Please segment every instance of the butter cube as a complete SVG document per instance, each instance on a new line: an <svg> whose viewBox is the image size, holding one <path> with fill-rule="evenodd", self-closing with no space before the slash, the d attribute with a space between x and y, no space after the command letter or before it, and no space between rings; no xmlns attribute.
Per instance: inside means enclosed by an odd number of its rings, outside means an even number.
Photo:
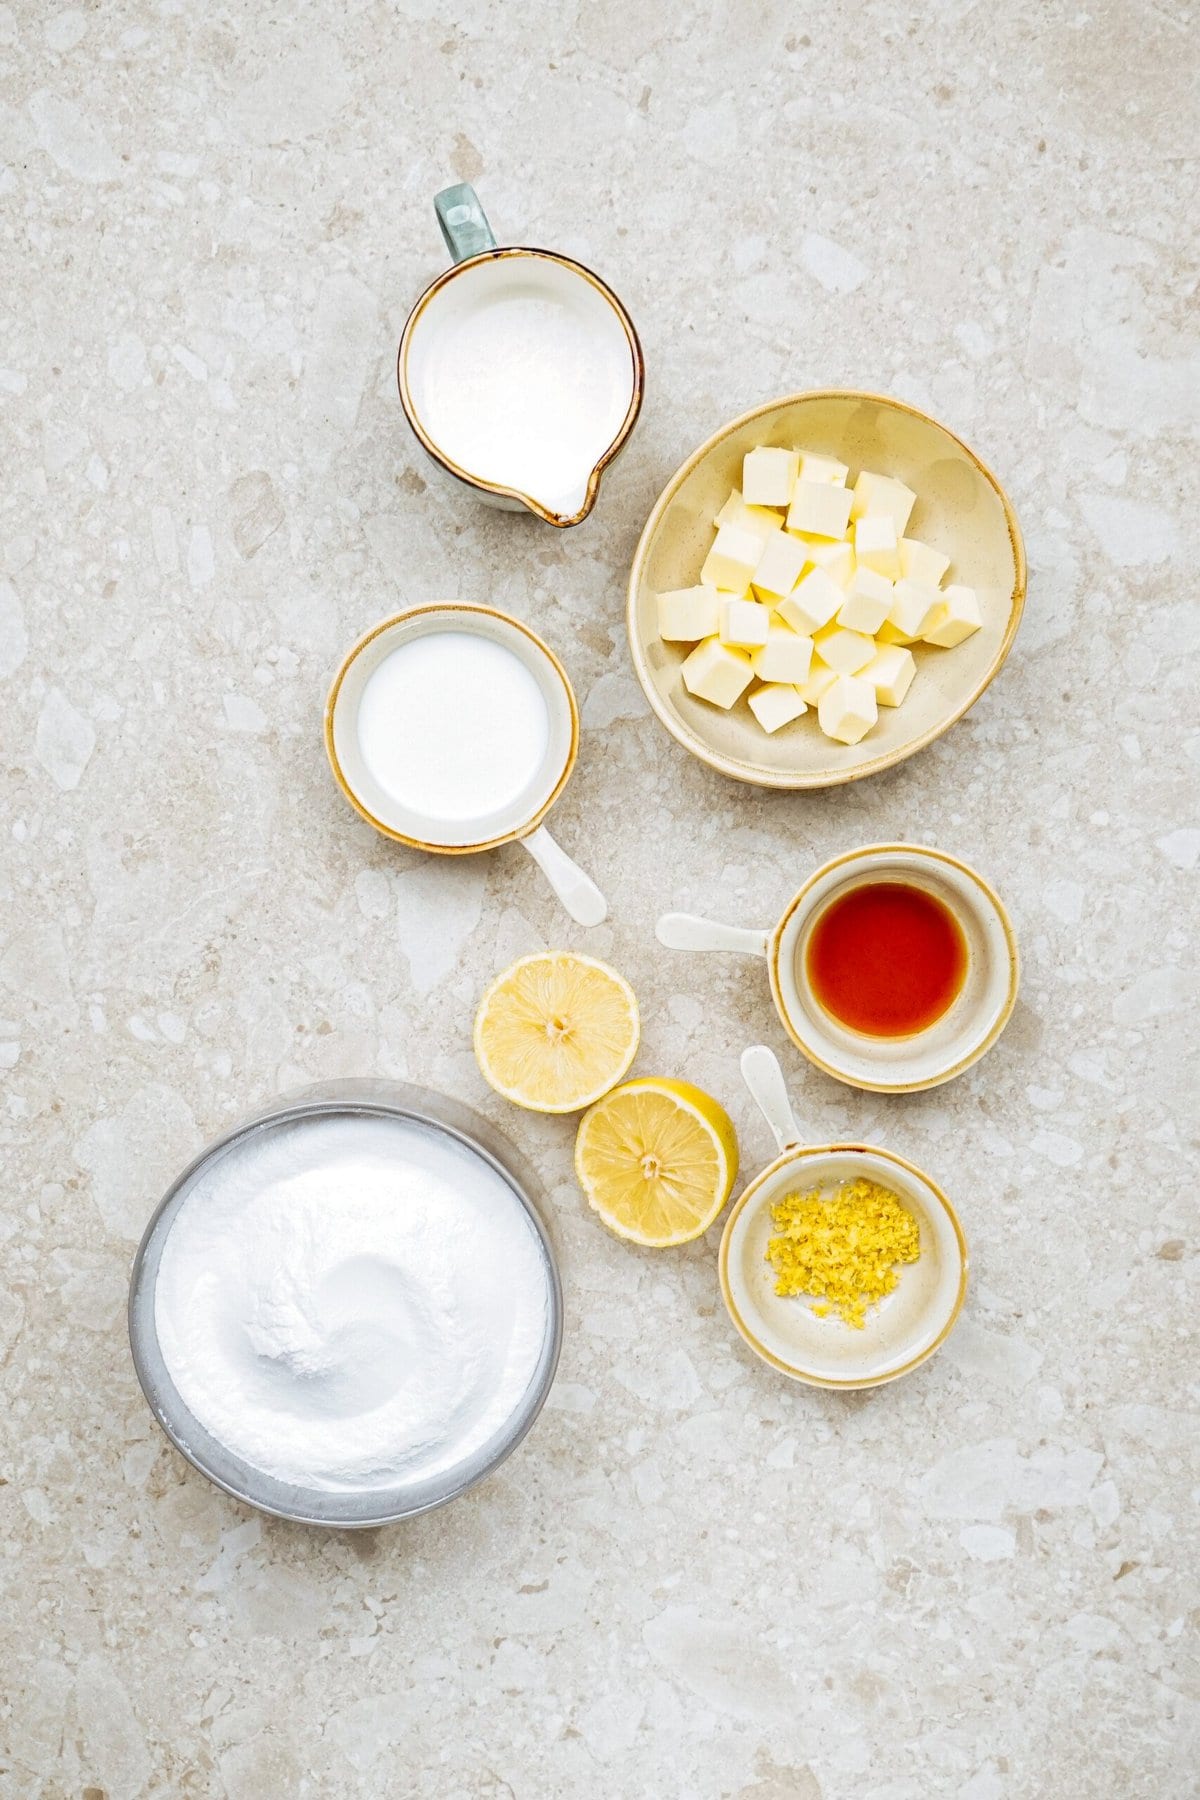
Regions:
<svg viewBox="0 0 1200 1800"><path fill-rule="evenodd" d="M916 672L916 662L910 650L898 645L885 645L861 671L861 679L873 686L878 704L889 707L898 707L905 698Z"/></svg>
<svg viewBox="0 0 1200 1800"><path fill-rule="evenodd" d="M822 483L844 487L849 473L848 466L834 459L802 452L799 461L799 480Z"/></svg>
<svg viewBox="0 0 1200 1800"><path fill-rule="evenodd" d="M797 584L807 559L805 546L785 531L768 536L762 544L761 553L752 576L753 587L770 596L779 597L789 594Z"/></svg>
<svg viewBox="0 0 1200 1800"><path fill-rule="evenodd" d="M714 524L718 530L725 524L737 525L754 531L761 536L783 528L783 514L758 506L748 505L739 490L733 489L714 518Z"/></svg>
<svg viewBox="0 0 1200 1800"><path fill-rule="evenodd" d="M880 574L893 580L900 576L897 529L889 513L863 515L854 525L854 543L857 566L869 568Z"/></svg>
<svg viewBox="0 0 1200 1800"><path fill-rule="evenodd" d="M688 691L696 697L727 710L734 705L754 677L749 658L744 651L726 646L714 636L697 645L685 659L681 667L683 682Z"/></svg>
<svg viewBox="0 0 1200 1800"><path fill-rule="evenodd" d="M757 447L746 454L743 461L742 490L743 499L749 505L786 507L790 502L798 471L799 458L796 452L780 448Z"/></svg>
<svg viewBox="0 0 1200 1800"><path fill-rule="evenodd" d="M840 674L854 675L868 664L875 655L876 647L874 637L834 624L817 633L814 638L814 648L825 663Z"/></svg>
<svg viewBox="0 0 1200 1800"><path fill-rule="evenodd" d="M767 640L771 616L769 608L752 600L722 594L720 601L719 638L723 644L743 649L750 649L764 646Z"/></svg>
<svg viewBox="0 0 1200 1800"><path fill-rule="evenodd" d="M852 496L849 489L824 482L798 480L795 486L786 522L790 531L818 536L828 539L839 539L844 537L849 519Z"/></svg>
<svg viewBox="0 0 1200 1800"><path fill-rule="evenodd" d="M950 558L920 541L902 536L898 545L902 577L935 589L939 586L949 566Z"/></svg>
<svg viewBox="0 0 1200 1800"><path fill-rule="evenodd" d="M844 599L843 589L823 570L814 568L803 576L793 592L780 601L776 609L776 616L802 636L810 636L833 619Z"/></svg>
<svg viewBox="0 0 1200 1800"><path fill-rule="evenodd" d="M855 562L853 546L849 542L797 536L797 541L804 544L808 561L812 566L822 568L844 589L854 574Z"/></svg>
<svg viewBox="0 0 1200 1800"><path fill-rule="evenodd" d="M816 705L823 695L838 677L838 672L826 665L814 650L809 676L804 682L797 684L797 690L801 697L810 705Z"/></svg>
<svg viewBox="0 0 1200 1800"><path fill-rule="evenodd" d="M911 643L923 635L932 616L945 597L935 590L904 578L895 583L893 604L885 624L877 634L883 642L895 644Z"/></svg>
<svg viewBox="0 0 1200 1800"><path fill-rule="evenodd" d="M877 514L886 514L892 518L898 539L904 532L916 500L916 494L904 484L896 479L864 470L859 475L852 492L851 520L856 521L862 517Z"/></svg>
<svg viewBox="0 0 1200 1800"><path fill-rule="evenodd" d="M740 596L746 592L762 549L762 536L742 525L725 524L720 527L701 571L700 582Z"/></svg>
<svg viewBox="0 0 1200 1800"><path fill-rule="evenodd" d="M658 627L660 637L667 641L694 642L717 633L720 620L720 608L717 590L711 586L699 585L690 588L663 592L657 596Z"/></svg>
<svg viewBox="0 0 1200 1800"><path fill-rule="evenodd" d="M827 736L847 745L856 745L877 722L878 712L875 691L869 683L857 676L841 674L827 689L818 705L818 719L821 729Z"/></svg>
<svg viewBox="0 0 1200 1800"><path fill-rule="evenodd" d="M846 596L837 616L837 623L849 629L873 635L888 616L892 606L894 595L892 582L868 567L858 567L855 572L846 591Z"/></svg>
<svg viewBox="0 0 1200 1800"><path fill-rule="evenodd" d="M749 696L748 704L762 728L772 734L786 724L801 716L808 710L806 702L800 697L794 686L772 684L763 686Z"/></svg>
<svg viewBox="0 0 1200 1800"><path fill-rule="evenodd" d="M751 654L751 662L755 673L763 682L797 684L808 678L813 651L813 639L799 635L788 626L772 621L769 627L766 643Z"/></svg>
<svg viewBox="0 0 1200 1800"><path fill-rule="evenodd" d="M937 596L938 603L930 617L926 621L920 634L926 643L945 648L953 648L981 627L982 619L977 594L973 588L960 584L952 584Z"/></svg>

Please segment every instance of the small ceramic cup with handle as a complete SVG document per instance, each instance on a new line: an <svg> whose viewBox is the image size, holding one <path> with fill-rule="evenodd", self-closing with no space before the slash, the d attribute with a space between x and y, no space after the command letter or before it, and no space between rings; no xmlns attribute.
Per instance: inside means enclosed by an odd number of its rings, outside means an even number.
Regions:
<svg viewBox="0 0 1200 1800"><path fill-rule="evenodd" d="M607 916L607 902L593 880L561 849L543 822L565 787L578 755L579 715L573 688L559 659L527 625L491 607L439 601L385 619L365 633L345 656L329 690L324 717L325 747L336 782L354 809L383 835L410 847L440 855L470 855L516 841L535 860L569 915L583 926L598 926ZM514 791L492 796L479 769L479 791L490 796L474 803L474 765L460 771L472 811L461 806L440 813L421 798L420 785L400 779L406 794L384 780L365 751L360 726L368 686L388 658L424 637L457 637L467 633L509 654L528 675L512 689L539 718L531 742L537 746L534 764ZM437 767L453 758L462 763L466 742L460 706L441 697L434 703L434 736L416 746L423 761ZM502 717L498 728L507 735L525 734L526 717Z"/></svg>
<svg viewBox="0 0 1200 1800"><path fill-rule="evenodd" d="M766 960L772 996L782 1024L795 1045L818 1069L851 1086L878 1092L910 1092L938 1086L968 1069L995 1043L1011 1014L1018 991L1019 967L1015 935L1006 910L991 886L964 862L941 851L916 845L881 844L845 853L817 869L794 896L774 929L750 929L679 913L664 914L655 927L658 940L671 949L751 955ZM904 1037L873 1036L848 1028L819 1002L809 974L808 951L813 929L831 902L859 885L883 881L922 888L950 910L965 942L965 968L959 991L947 1009L925 1029Z"/></svg>
<svg viewBox="0 0 1200 1800"><path fill-rule="evenodd" d="M766 1046L746 1049L741 1060L744 1081L775 1137L778 1154L745 1188L728 1216L719 1251L719 1277L723 1298L736 1329L756 1355L791 1379L826 1388L848 1390L882 1385L912 1371L931 1356L947 1338L964 1303L968 1279L968 1247L955 1210L944 1192L920 1168L894 1152L864 1143L806 1144L795 1118L778 1061ZM861 1177L894 1192L918 1224L920 1252L916 1262L901 1267L896 1287L869 1311L862 1329L853 1328L834 1315L818 1316L800 1295L778 1295L766 1251L773 1232L771 1208L792 1193L829 1192Z"/></svg>
<svg viewBox="0 0 1200 1800"><path fill-rule="evenodd" d="M431 460L459 484L493 506L528 511L556 528L578 524L592 512L603 473L628 439L640 411L644 384L643 354L632 321L616 294L589 268L557 252L521 246L499 246L473 188L461 183L435 196L435 211L454 264L429 285L412 308L400 341L397 373L401 401L411 428Z"/></svg>

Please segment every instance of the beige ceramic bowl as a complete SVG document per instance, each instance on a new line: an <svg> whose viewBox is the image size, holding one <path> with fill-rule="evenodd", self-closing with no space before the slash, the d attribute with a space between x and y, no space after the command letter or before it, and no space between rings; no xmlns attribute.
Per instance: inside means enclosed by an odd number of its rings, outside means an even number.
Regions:
<svg viewBox="0 0 1200 1800"><path fill-rule="evenodd" d="M968 1283L968 1253L965 1237L951 1202L929 1176L895 1152L864 1144L804 1145L793 1115L777 1060L763 1045L746 1050L741 1063L746 1083L775 1135L779 1154L745 1189L729 1214L720 1246L719 1275L723 1298L736 1329L758 1356L783 1374L810 1385L845 1390L878 1386L904 1376L930 1357L948 1337L962 1308ZM917 1262L901 1267L896 1288L868 1313L862 1330L850 1327L835 1315L818 1318L802 1296L777 1296L766 1252L772 1229L770 1207L788 1194L815 1189L831 1194L841 1183L860 1177L875 1181L897 1193L918 1223L921 1250Z"/></svg>
<svg viewBox="0 0 1200 1800"><path fill-rule="evenodd" d="M741 954L766 958L772 996L782 1024L798 1050L826 1074L859 1089L891 1093L921 1091L953 1079L977 1062L995 1043L1011 1015L1018 993L1019 963L1014 930L1004 905L989 884L970 866L940 850L917 845L883 844L848 852L817 868L793 897L773 931L736 926L678 913L663 914L656 926L657 939L670 949ZM898 1038L873 1037L845 1026L820 1004L807 977L807 956L812 931L830 903L854 887L875 882L896 882L926 890L949 909L960 926L968 954L963 986L947 1011L924 1030Z"/></svg>
<svg viewBox="0 0 1200 1800"><path fill-rule="evenodd" d="M929 416L900 401L857 391L820 391L769 402L725 426L687 459L660 495L640 537L629 581L627 621L634 667L651 706L668 730L685 748L723 774L758 785L790 789L825 787L877 773L928 745L965 713L993 679L1011 648L1024 604L1026 569L1021 533L1011 504L995 477L966 444ZM918 674L902 707L880 709L879 722L856 747L839 746L820 733L813 711L770 737L760 729L744 697L727 713L687 694L679 671L688 647L664 642L657 636L656 597L659 592L694 585L712 539L714 515L741 478L742 458L757 445L796 447L839 458L855 473L864 468L899 477L919 496L907 532L952 556L949 579L974 586L981 601L983 628L953 650L917 647Z"/></svg>

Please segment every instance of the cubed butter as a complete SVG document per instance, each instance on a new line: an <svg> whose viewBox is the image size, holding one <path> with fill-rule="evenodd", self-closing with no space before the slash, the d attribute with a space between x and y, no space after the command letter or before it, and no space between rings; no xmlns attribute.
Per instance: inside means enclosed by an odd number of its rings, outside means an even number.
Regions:
<svg viewBox="0 0 1200 1800"><path fill-rule="evenodd" d="M771 684L759 688L749 696L748 704L762 728L772 734L786 724L803 715L807 710L807 704L800 696L794 686Z"/></svg>
<svg viewBox="0 0 1200 1800"><path fill-rule="evenodd" d="M797 684L808 678L813 651L813 639L799 635L786 625L772 621L769 627L766 643L751 654L752 666L756 675L765 682Z"/></svg>
<svg viewBox="0 0 1200 1800"><path fill-rule="evenodd" d="M714 518L714 524L717 529L727 524L737 525L754 531L761 536L783 528L783 514L763 507L747 505L739 489L734 488Z"/></svg>
<svg viewBox="0 0 1200 1800"><path fill-rule="evenodd" d="M852 498L850 490L827 482L797 480L786 520L789 531L819 536L828 539L841 539L846 532Z"/></svg>
<svg viewBox="0 0 1200 1800"><path fill-rule="evenodd" d="M854 675L873 659L876 647L872 636L833 624L814 635L814 649L824 662L840 674Z"/></svg>
<svg viewBox="0 0 1200 1800"><path fill-rule="evenodd" d="M772 597L781 597L790 593L799 580L807 559L806 547L786 531L767 536L762 545L760 555L752 576L752 583L756 589Z"/></svg>
<svg viewBox="0 0 1200 1800"><path fill-rule="evenodd" d="M900 572L902 577L913 580L932 588L938 588L949 566L950 558L932 547L912 538L901 537L899 544Z"/></svg>
<svg viewBox="0 0 1200 1800"><path fill-rule="evenodd" d="M866 566L856 568L847 589L845 598L837 616L837 623L849 629L873 635L887 617L893 603L893 582Z"/></svg>
<svg viewBox="0 0 1200 1800"><path fill-rule="evenodd" d="M973 588L960 584L952 584L937 596L938 603L930 617L926 621L920 634L926 643L943 648L953 648L981 627L982 619L977 594Z"/></svg>
<svg viewBox="0 0 1200 1800"><path fill-rule="evenodd" d="M847 745L856 745L877 722L878 712L875 692L870 684L858 676L839 674L818 702L818 720L822 731L829 737Z"/></svg>
<svg viewBox="0 0 1200 1800"><path fill-rule="evenodd" d="M829 622L839 610L844 597L842 588L823 570L813 568L803 576L793 592L780 601L776 609L777 617L801 635L810 636Z"/></svg>
<svg viewBox="0 0 1200 1800"><path fill-rule="evenodd" d="M720 620L720 608L717 589L702 584L689 588L660 593L657 598L658 623L659 635L666 641L694 642L717 633Z"/></svg>
<svg viewBox="0 0 1200 1800"><path fill-rule="evenodd" d="M742 525L726 524L720 527L701 571L701 582L740 596L746 592L763 547L762 535Z"/></svg>
<svg viewBox="0 0 1200 1800"><path fill-rule="evenodd" d="M766 644L771 616L769 608L753 600L722 594L720 601L719 638L723 644L743 649L754 649Z"/></svg>
<svg viewBox="0 0 1200 1800"><path fill-rule="evenodd" d="M878 634L883 642L898 644L911 643L922 636L932 616L944 597L935 590L909 580L903 579L895 583L893 603L886 622Z"/></svg>
<svg viewBox="0 0 1200 1800"><path fill-rule="evenodd" d="M845 541L823 539L810 536L803 537L797 536L797 541L805 544L807 560L812 566L822 568L843 588L847 586L854 572L855 564L853 545Z"/></svg>
<svg viewBox="0 0 1200 1800"><path fill-rule="evenodd" d="M900 572L897 529L889 513L880 513L861 516L854 524L854 546L857 566L869 568L890 579L896 579Z"/></svg>
<svg viewBox="0 0 1200 1800"><path fill-rule="evenodd" d="M798 471L799 458L796 452L781 448L757 447L746 453L743 462L742 485L743 500L749 505L786 507L790 502Z"/></svg>
<svg viewBox="0 0 1200 1800"><path fill-rule="evenodd" d="M885 645L860 672L862 679L874 688L878 705L897 708L904 700L916 672L916 663L911 651L901 645Z"/></svg>
<svg viewBox="0 0 1200 1800"><path fill-rule="evenodd" d="M903 535L916 500L916 494L903 483L894 478L863 470L854 484L850 517L854 521L873 514L885 514L891 517L895 526L897 538Z"/></svg>
<svg viewBox="0 0 1200 1800"><path fill-rule="evenodd" d="M797 684L799 695L810 705L816 705L823 695L838 677L838 672L827 665L814 650L808 677L804 682Z"/></svg>
<svg viewBox="0 0 1200 1800"><path fill-rule="evenodd" d="M661 638L692 647L681 665L685 688L699 698L727 710L744 695L763 731L775 733L814 707L823 733L842 744L857 745L878 721L878 708L902 706L916 677L918 641L950 650L982 627L976 590L961 584L940 587L951 565L950 556L906 532L918 497L902 480L864 468L848 488L849 468L833 457L761 444L743 455L740 488L733 489L715 516L716 535L700 572L699 585L658 594L656 604Z"/></svg>
<svg viewBox="0 0 1200 1800"><path fill-rule="evenodd" d="M848 466L832 458L802 452L799 459L799 480L823 483L839 486L845 486L849 471Z"/></svg>
<svg viewBox="0 0 1200 1800"><path fill-rule="evenodd" d="M714 637L697 645L684 660L681 670L684 685L692 695L726 710L733 706L754 677L749 657L744 651L727 646Z"/></svg>

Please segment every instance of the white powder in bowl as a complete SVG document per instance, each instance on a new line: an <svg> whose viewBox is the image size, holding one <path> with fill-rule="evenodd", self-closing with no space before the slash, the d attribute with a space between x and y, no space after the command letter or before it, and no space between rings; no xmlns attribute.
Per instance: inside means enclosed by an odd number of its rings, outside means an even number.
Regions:
<svg viewBox="0 0 1200 1800"><path fill-rule="evenodd" d="M393 1116L315 1116L253 1132L203 1169L183 1202L164 1243L155 1289L155 1325L166 1368L185 1405L210 1434L245 1462L282 1481L332 1492L413 1484L454 1469L487 1444L522 1405L535 1375L550 1322L550 1278L544 1251L526 1211L500 1175L466 1146L431 1127Z"/></svg>

